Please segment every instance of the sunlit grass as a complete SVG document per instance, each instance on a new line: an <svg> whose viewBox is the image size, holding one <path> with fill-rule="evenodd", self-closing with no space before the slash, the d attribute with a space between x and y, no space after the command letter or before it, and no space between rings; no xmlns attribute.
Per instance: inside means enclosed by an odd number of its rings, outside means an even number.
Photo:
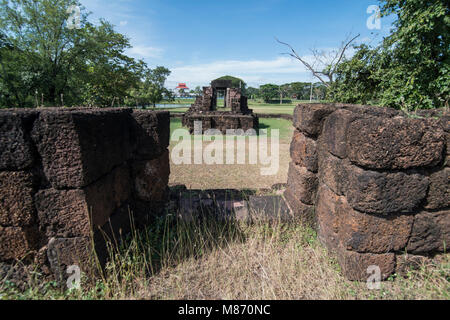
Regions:
<svg viewBox="0 0 450 320"><path fill-rule="evenodd" d="M440 263L424 265L417 270L412 270L404 277L392 277L381 285L381 290L369 290L364 282L350 282L343 277L335 258L320 244L314 231L298 222L288 224L276 223L262 223L249 224L227 220L217 220L208 216L188 222L181 219L174 213L159 218L145 230L134 230L118 247L110 251L111 259L98 279L84 277L80 289L68 290L54 282L40 282L37 276L22 289L3 279L0 283L0 299L231 299L440 299L449 299L450 263L449 255L444 255Z"/></svg>

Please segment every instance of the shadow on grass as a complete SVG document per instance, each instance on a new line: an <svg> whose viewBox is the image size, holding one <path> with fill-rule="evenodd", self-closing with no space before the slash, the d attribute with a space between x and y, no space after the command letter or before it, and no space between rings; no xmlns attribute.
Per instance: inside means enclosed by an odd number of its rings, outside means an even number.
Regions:
<svg viewBox="0 0 450 320"><path fill-rule="evenodd" d="M229 208L226 204L247 200L250 195L254 195L256 191L248 190L188 190L179 186L170 188L170 202L163 215L156 217L144 227L133 227L130 233L121 239L118 244L109 246L109 258L103 270L103 279L127 279L133 276L147 277L155 275L162 269L174 267L188 259L198 259L218 248L225 248L232 243L242 243L246 241L246 236L242 229L242 222L235 220L233 208Z"/></svg>

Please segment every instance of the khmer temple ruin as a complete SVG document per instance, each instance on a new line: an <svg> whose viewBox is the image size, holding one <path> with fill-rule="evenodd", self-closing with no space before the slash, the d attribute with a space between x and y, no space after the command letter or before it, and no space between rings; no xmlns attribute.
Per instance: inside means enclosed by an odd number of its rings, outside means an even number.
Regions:
<svg viewBox="0 0 450 320"><path fill-rule="evenodd" d="M225 134L228 129L241 129L245 131L252 129L257 130L259 125L258 118L248 106L247 97L242 94L241 88L232 88L232 80L213 80L210 87L203 87L203 95L197 97L195 102L184 115L182 120L183 126L187 126L192 134L194 131L194 125L197 121L202 123L202 133L210 129L216 129ZM231 111L217 111L217 100L219 91L224 93L224 108L231 109Z"/></svg>

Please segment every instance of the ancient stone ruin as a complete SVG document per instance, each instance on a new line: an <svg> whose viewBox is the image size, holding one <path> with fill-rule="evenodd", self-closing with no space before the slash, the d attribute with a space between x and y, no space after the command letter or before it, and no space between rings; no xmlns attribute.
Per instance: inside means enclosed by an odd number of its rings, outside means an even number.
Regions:
<svg viewBox="0 0 450 320"><path fill-rule="evenodd" d="M427 259L448 249L450 236L450 116L440 111L422 111L412 116L392 109L364 106L327 104L298 105L294 114L295 131L291 146L291 159L287 189L284 195L293 211L316 226L320 240L331 252L335 253L346 277L352 280L367 280L370 275L366 272L369 266L379 266L383 280L395 272L400 272L404 267Z"/></svg>
<svg viewBox="0 0 450 320"><path fill-rule="evenodd" d="M169 157L168 153L170 120L168 112L134 111L130 109L46 108L42 109L0 109L0 274L27 275L39 265L39 272L50 278L65 276L68 265L79 265L87 274L106 261L107 240L114 242L130 230L132 221L136 226L150 224L153 217L163 213L168 199ZM291 161L285 198L292 212L317 228L319 239L338 259L345 276L352 280L368 280L367 267L379 266L383 279L413 263L420 262L446 251L450 238L450 115L438 110L419 112L411 116L396 110L376 107L335 104L298 105L294 114L294 135L291 146ZM258 120L251 114L246 114L246 104L238 89L228 88L228 84L213 83L192 108L190 116L207 123L206 128L254 128ZM224 213L234 209L235 218L254 221L258 218L249 206L282 212L282 221L291 221L286 207L281 202L276 204L273 197L252 197L231 202L224 195L222 203ZM239 113L230 112L224 119L238 118L237 122L221 121L221 116L209 110L214 106L214 92L219 88L227 88L227 105ZM198 203L180 203L179 208L187 212L206 205L214 207L211 195L199 190ZM250 117L247 127L241 117ZM99 260L93 261L94 251Z"/></svg>
<svg viewBox="0 0 450 320"><path fill-rule="evenodd" d="M169 143L169 112L133 111L129 109L78 109L50 108L46 109L10 109L0 110L0 274L7 272L29 274L34 265L40 266L40 272L49 277L65 275L67 266L77 265L87 272L96 265L92 254L95 249L101 264L106 258L105 240L119 239L129 231L132 216L136 225L145 223L155 215L160 214L167 196L167 186L169 175L169 161L167 148ZM10 270L18 261L22 261L17 270Z"/></svg>
<svg viewBox="0 0 450 320"><path fill-rule="evenodd" d="M247 97L243 96L240 88L232 88L232 82L229 80L216 80L211 83L211 86L203 88L203 95L196 98L196 101L184 115L182 120L183 126L187 126L192 134L194 131L194 126L195 122L202 122L202 133L210 129L216 129L225 134L227 129L242 129L246 131L250 129L258 130L259 122L258 117L254 115L252 110L248 108L248 102ZM217 111L217 96L219 91L224 92L224 107L232 109L230 111Z"/></svg>

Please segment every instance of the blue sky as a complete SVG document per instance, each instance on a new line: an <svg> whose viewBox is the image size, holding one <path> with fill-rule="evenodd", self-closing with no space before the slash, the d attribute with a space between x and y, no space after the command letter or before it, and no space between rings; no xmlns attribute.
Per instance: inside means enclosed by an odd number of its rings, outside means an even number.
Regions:
<svg viewBox="0 0 450 320"><path fill-rule="evenodd" d="M186 82L191 89L198 85L207 85L212 79L224 75L231 75L243 78L249 85L256 86L266 83L280 84L295 81L311 81L311 75L299 62L281 54L287 49L276 42L275 37L292 45L300 55L311 61L311 48L328 52L339 47L342 41L350 34L361 34L359 42L376 43L389 31L392 19L383 17L380 30L369 30L366 23L371 14L367 13L367 8L371 5L378 5L378 0L239 0L218 1L214 0L81 0L83 4L92 14L90 19L94 21L104 18L116 26L116 30L127 35L134 47L127 53L134 57L143 59L152 67L159 65L167 66L173 72L167 82L167 87L173 87L179 82Z"/></svg>

